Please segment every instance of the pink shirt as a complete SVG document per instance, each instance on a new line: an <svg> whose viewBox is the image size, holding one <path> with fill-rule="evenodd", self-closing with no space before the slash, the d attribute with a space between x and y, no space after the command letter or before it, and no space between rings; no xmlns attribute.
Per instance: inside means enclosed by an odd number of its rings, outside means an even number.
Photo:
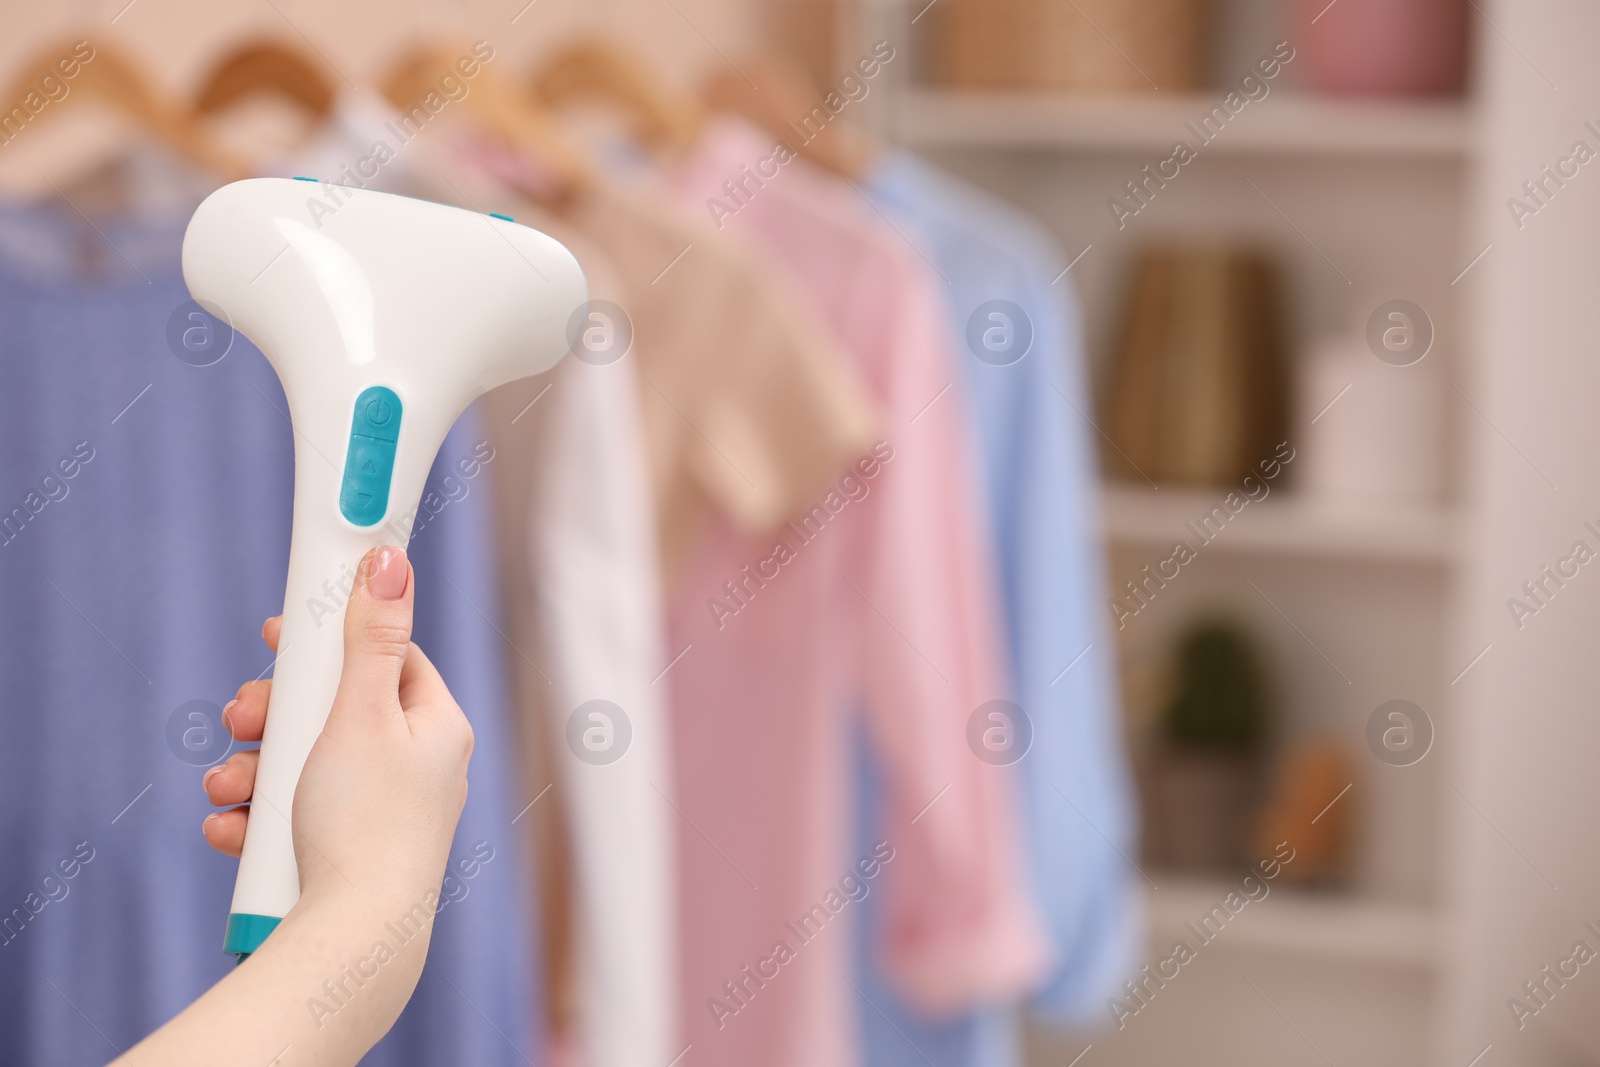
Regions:
<svg viewBox="0 0 1600 1067"><path fill-rule="evenodd" d="M883 440L800 517L768 539L749 539L717 520L668 594L670 670L679 833L682 966L686 1065L852 1065L857 997L847 982L853 895L885 894L888 966L908 999L935 1012L1023 991L1047 962L1042 927L1023 877L1010 770L986 765L967 746L967 720L983 702L1006 695L992 557L979 526L974 454L955 377L936 274L848 188L796 159L759 184L744 176L774 152L772 142L743 124L718 120L672 180L686 203L721 219L724 231L760 249L850 352L883 415ZM847 725L860 706L888 787L878 855L852 856L849 831L854 800ZM732 200L723 183L743 179L744 192Z"/></svg>

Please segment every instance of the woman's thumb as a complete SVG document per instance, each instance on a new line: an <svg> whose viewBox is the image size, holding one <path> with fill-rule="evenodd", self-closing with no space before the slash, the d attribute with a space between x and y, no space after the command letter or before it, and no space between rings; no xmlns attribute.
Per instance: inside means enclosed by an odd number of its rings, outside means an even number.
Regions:
<svg viewBox="0 0 1600 1067"><path fill-rule="evenodd" d="M343 670L334 709L378 714L400 711L398 688L411 637L414 593L410 565L403 548L379 546L363 557L347 609L344 624L344 649Z"/></svg>

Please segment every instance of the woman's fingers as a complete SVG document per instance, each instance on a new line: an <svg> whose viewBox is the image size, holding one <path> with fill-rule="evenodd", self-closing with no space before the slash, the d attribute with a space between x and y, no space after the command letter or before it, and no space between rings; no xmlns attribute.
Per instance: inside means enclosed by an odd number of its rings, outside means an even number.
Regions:
<svg viewBox="0 0 1600 1067"><path fill-rule="evenodd" d="M239 689L234 700L229 702L223 709L223 719L233 738L239 741L258 741L262 738L272 682L269 678L245 682Z"/></svg>
<svg viewBox="0 0 1600 1067"><path fill-rule="evenodd" d="M234 754L223 763L208 770L202 778L202 786L212 804L219 806L241 805L206 816L201 830L211 847L236 859L241 854L249 812L248 804L253 792L259 758L257 750L246 750ZM262 739L272 683L268 678L244 683L223 710L223 721L235 741L258 741ZM270 649L277 652L281 634L282 616L267 619L261 630L263 639Z"/></svg>
<svg viewBox="0 0 1600 1067"><path fill-rule="evenodd" d="M222 812L209 814L202 824L202 831L209 845L219 851L236 859L241 855L249 807L238 807Z"/></svg>
<svg viewBox="0 0 1600 1067"><path fill-rule="evenodd" d="M282 615L268 618L263 625L261 633L264 641L272 651L277 652L281 633L282 621Z"/></svg>
<svg viewBox="0 0 1600 1067"><path fill-rule="evenodd" d="M218 806L245 805L207 816L202 825L203 834L210 845L222 853L237 858L241 853L249 809L244 803L252 795L259 757L256 750L247 750L235 754L223 763L208 770L201 781L211 803Z"/></svg>
<svg viewBox="0 0 1600 1067"><path fill-rule="evenodd" d="M202 786L212 804L221 807L242 804L251 799L259 760L259 753L255 750L246 750L234 754L223 763L207 771L202 779Z"/></svg>

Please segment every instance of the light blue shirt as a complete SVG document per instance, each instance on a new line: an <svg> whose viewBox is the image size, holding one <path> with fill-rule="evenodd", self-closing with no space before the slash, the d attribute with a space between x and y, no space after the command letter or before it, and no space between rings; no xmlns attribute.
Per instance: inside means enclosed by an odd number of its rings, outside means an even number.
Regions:
<svg viewBox="0 0 1600 1067"><path fill-rule="evenodd" d="M0 210L0 520L0 658L0 995L8 1022L0 1031L0 1063L107 1063L185 1007L235 965L220 949L238 863L209 849L198 828L210 807L199 785L205 767L181 760L168 738L176 710L192 700L225 704L241 682L267 673L273 656L258 636L262 620L282 610L291 516L292 437L277 377L257 350L240 337L215 366L192 366L176 358L165 339L170 313L188 300L177 257L185 213L166 226L102 224L104 237L67 214ZM417 639L438 666L477 733L470 794L451 853L456 898L439 912L421 985L391 1033L364 1061L375 1066L538 1062L529 888L512 816L530 799L515 794L506 645L489 620L497 618L489 469L473 478L465 495L441 476L481 438L470 415L449 435L429 487L455 498L414 537ZM177 752L205 744L206 724L179 716Z"/></svg>
<svg viewBox="0 0 1600 1067"><path fill-rule="evenodd" d="M886 157L866 184L881 209L900 219L947 283L960 371L978 439L1001 578L1001 592L1016 699L1033 723L1033 745L1021 762L1028 859L1058 964L1030 1007L1044 1021L1092 1025L1104 1019L1105 1002L1130 970L1144 934L1137 872L1128 858L1137 854L1137 815L1121 727L1112 635L1105 616L1105 556L1098 516L1096 461L1082 326L1063 258L1040 223L911 155ZM935 1026L900 1004L872 961L877 922L870 914L858 932L858 984L870 1004L861 1004L866 1064L1006 1064L1021 1059L999 1008ZM1013 333L992 335L1002 348L1031 326L1031 346L1013 363L983 347L982 331L994 327ZM1026 317L991 318L982 304L1010 300ZM990 360L978 359L968 333Z"/></svg>

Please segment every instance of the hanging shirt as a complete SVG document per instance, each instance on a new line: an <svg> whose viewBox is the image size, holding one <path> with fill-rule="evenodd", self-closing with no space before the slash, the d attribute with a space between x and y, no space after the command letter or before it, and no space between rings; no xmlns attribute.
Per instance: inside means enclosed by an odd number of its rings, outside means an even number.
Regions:
<svg viewBox="0 0 1600 1067"><path fill-rule="evenodd" d="M1111 634L1105 624L1104 550L1099 525L1090 393L1078 311L1063 260L1036 221L907 154L886 157L865 183L875 201L921 243L950 284L951 335L957 339L960 378L972 402L987 484L988 508L1002 565L1002 591L1018 702L1033 724L1032 748L1020 762L1025 784L1029 856L1059 962L1032 1006L1046 1021L1083 1024L1101 1019L1105 1001L1131 969L1144 936L1136 871L1129 858L1137 854L1137 819L1118 709ZM1016 1063L1016 1051L994 1018L931 1024L899 1004L866 951L862 951L863 987L885 1011L863 1017L869 1061L875 1064ZM982 333L991 327L1002 331L986 349Z"/></svg>
<svg viewBox="0 0 1600 1067"><path fill-rule="evenodd" d="M602 180L576 192L551 232L571 241L581 263L598 268L591 309L604 317L584 324L610 335L603 347L632 334L632 345L618 362L580 342L582 358L552 379L552 391L566 388L567 411L550 410L534 487L533 582L540 591L536 627L553 668L546 694L563 730L552 752L587 812L570 821L571 832L602 840L575 840L577 912L606 959L582 954L585 1030L583 1051L603 1065L675 1060L690 1040L657 1057L648 1044L681 1027L659 1016L690 994L680 978L703 947L696 930L673 919L669 929L648 929L691 890L688 876L675 891L650 878L652 861L668 872L675 863L659 851L692 832L679 807L682 762L664 768L666 707L676 712L676 691L664 682L677 657L661 647L660 571L683 565L715 512L729 516L743 530L765 534L870 442L872 414L863 389L842 357L747 253L686 219L671 203ZM588 767L578 752L590 730L618 730L622 721L633 734L628 752L615 763ZM472 155L512 183L526 177L523 161L479 148ZM685 946L669 995L660 995L650 958L668 961L674 944ZM637 513L638 475L627 470L628 455L642 444L647 457L647 514ZM617 705L623 719L611 722L615 709L584 707L597 698ZM616 391L628 381L638 390L631 404ZM653 805L650 820L637 819L643 800Z"/></svg>
<svg viewBox="0 0 1600 1067"><path fill-rule="evenodd" d="M696 837L684 834L685 994L688 1036L698 1063L841 1064L857 1063L853 1019L864 1008L846 982L850 926L861 899L884 899L883 952L901 994L936 1012L1024 990L1045 962L1038 920L1023 883L1008 771L982 764L965 745L967 721L981 703L1006 695L988 549L973 517L976 487L963 410L945 395L952 383L941 308L924 264L879 225L855 195L793 161L730 205L724 181L737 183L773 146L743 124L712 123L672 181L684 203L760 250L842 344L883 412L883 437L773 536L757 540L718 523L670 594L670 650L685 650L672 670L681 811ZM856 857L849 847L848 709L859 704L887 771L886 817L873 851Z"/></svg>
<svg viewBox="0 0 1600 1067"><path fill-rule="evenodd" d="M211 851L197 829L210 808L199 784L203 771L230 751L217 714L242 681L269 674L273 656L259 639L261 621L283 609L291 512L292 436L282 390L266 360L243 337L207 348L210 323L192 318L177 254L187 211L160 224L100 222L101 233L52 209L0 211L0 688L7 743L1 747L0 917L0 992L14 1008L0 1034L0 1062L105 1063L183 1009L235 965L220 949L238 862ZM523 801L511 795L504 643L489 621L498 614L481 432L464 416L439 453L410 549L417 576L415 640L429 652L475 729L472 787L451 852L426 970L394 1029L363 1062L382 1065L523 1064L537 1046L527 1006L535 997L527 959L503 947L525 936L525 871L511 818Z"/></svg>

